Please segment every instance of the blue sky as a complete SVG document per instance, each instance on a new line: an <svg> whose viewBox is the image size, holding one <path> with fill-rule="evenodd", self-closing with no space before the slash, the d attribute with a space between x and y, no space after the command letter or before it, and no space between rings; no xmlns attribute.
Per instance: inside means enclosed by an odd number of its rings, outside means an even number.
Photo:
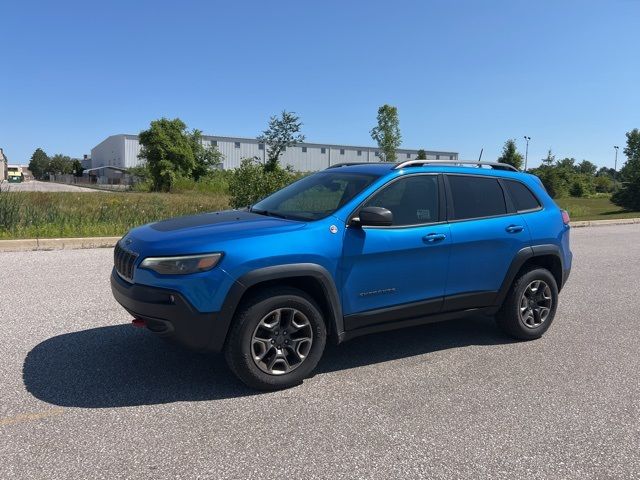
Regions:
<svg viewBox="0 0 640 480"><path fill-rule="evenodd" d="M110 134L136 133L161 116L182 118L189 126L214 135L256 136L264 127L270 115L285 109L299 113L308 141L365 145L374 144L369 135L379 105L389 103L398 107L404 147L460 151L461 158L476 158L483 147L483 159L495 160L506 138L517 138L519 148L524 151L523 135L532 136L528 157L535 166L551 147L558 157L571 156L613 166L613 144L624 145L624 132L640 126L640 0L565 1L360 1L296 1L172 2L156 1L10 2L0 2L0 142L11 162L26 163L35 148L79 157Z"/></svg>

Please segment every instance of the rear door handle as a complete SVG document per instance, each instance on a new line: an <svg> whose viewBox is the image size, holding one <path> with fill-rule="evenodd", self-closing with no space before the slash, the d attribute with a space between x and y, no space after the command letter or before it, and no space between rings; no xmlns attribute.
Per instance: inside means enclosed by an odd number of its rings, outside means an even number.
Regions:
<svg viewBox="0 0 640 480"><path fill-rule="evenodd" d="M506 231L509 233L516 233L521 232L524 230L524 226L520 225L508 225L510 226L506 227Z"/></svg>
<svg viewBox="0 0 640 480"><path fill-rule="evenodd" d="M446 235L442 233L432 233L423 237L424 242L433 243L438 242L444 240L446 237Z"/></svg>

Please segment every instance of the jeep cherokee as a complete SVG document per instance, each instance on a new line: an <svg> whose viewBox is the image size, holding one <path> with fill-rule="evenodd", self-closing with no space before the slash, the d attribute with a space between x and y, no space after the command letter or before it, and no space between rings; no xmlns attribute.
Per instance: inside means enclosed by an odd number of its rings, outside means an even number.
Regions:
<svg viewBox="0 0 640 480"><path fill-rule="evenodd" d="M115 246L111 287L116 300L134 317L134 322L161 336L170 337L193 349L223 352L230 369L249 387L266 390L286 388L300 383L316 368L328 339L340 343L359 335L479 314L494 315L500 328L513 338L526 340L539 338L551 326L558 304L558 294L567 280L571 266L568 213L559 209L536 177L504 164L413 160L399 163L338 164L299 180L244 210L215 212L160 221L130 230Z"/></svg>

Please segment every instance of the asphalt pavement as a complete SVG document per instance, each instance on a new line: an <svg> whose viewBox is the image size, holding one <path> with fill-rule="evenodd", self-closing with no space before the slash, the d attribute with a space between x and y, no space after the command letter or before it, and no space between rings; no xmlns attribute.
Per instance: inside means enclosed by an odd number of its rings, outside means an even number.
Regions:
<svg viewBox="0 0 640 480"><path fill-rule="evenodd" d="M576 229L572 233L575 266L561 298L555 322L542 340L514 343L499 333L490 319L480 318L432 325L363 337L327 350L316 375L295 389L258 395L234 380L220 357L185 351L130 325L130 318L112 299L109 286L110 249L0 253L0 325L0 479L68 478L117 479L311 478L548 479L624 479L640 477L640 224Z"/></svg>

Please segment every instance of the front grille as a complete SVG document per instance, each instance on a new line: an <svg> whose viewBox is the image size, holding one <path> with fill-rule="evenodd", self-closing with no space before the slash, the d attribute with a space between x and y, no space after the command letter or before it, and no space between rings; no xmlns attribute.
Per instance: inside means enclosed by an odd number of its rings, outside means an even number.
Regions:
<svg viewBox="0 0 640 480"><path fill-rule="evenodd" d="M134 265L138 255L121 247L120 242L118 242L115 247L114 252L114 266L119 275L130 282L132 282L133 276Z"/></svg>

